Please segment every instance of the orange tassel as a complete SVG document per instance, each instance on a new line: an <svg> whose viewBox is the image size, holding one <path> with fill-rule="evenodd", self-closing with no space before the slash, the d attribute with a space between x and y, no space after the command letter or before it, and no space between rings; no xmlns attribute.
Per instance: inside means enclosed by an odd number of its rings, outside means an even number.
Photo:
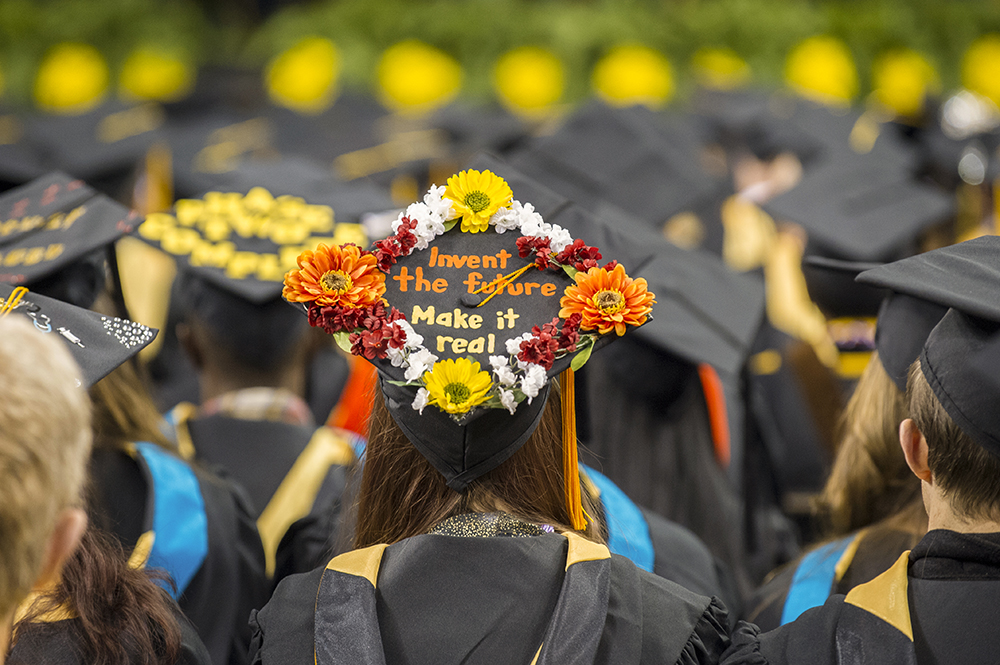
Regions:
<svg viewBox="0 0 1000 665"><path fill-rule="evenodd" d="M707 407L716 461L723 467L728 467L731 457L730 436L724 391L722 383L715 369L710 365L703 363L698 366L699 377L701 381Z"/></svg>
<svg viewBox="0 0 1000 665"><path fill-rule="evenodd" d="M572 369L566 369L560 376L560 382L562 394L561 410L562 414L562 436L565 498L572 528L577 531L581 531L587 528L581 501L581 488L577 452L577 438L576 427L574 373Z"/></svg>

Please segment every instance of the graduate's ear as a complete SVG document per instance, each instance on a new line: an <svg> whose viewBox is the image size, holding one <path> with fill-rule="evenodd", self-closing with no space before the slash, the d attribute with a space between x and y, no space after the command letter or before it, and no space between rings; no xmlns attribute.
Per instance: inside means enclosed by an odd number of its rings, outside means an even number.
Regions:
<svg viewBox="0 0 1000 665"><path fill-rule="evenodd" d="M900 445L907 463L911 470L920 480L930 483L932 482L932 475L928 465L928 449L926 440L912 419L907 418L901 422L899 430Z"/></svg>
<svg viewBox="0 0 1000 665"><path fill-rule="evenodd" d="M55 529L49 539L46 549L40 574L35 584L35 588L40 589L52 584L57 581L65 563L75 551L87 527L87 514L83 509L76 507L64 509L57 518Z"/></svg>
<svg viewBox="0 0 1000 665"><path fill-rule="evenodd" d="M176 335L182 347L196 369L202 370L204 366L204 355L205 351L192 326L187 323L178 323L175 328Z"/></svg>

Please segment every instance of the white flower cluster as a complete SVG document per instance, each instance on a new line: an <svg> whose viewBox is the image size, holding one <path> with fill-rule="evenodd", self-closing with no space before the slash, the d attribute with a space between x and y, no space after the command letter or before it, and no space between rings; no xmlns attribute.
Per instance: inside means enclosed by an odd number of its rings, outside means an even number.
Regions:
<svg viewBox="0 0 1000 665"><path fill-rule="evenodd" d="M510 230L519 230L522 236L545 237L549 238L551 250L557 254L574 241L569 232L558 225L546 223L540 214L535 211L533 205L529 203L523 204L516 200L511 203L509 208L500 207L490 220L490 224L495 226L497 233L501 234Z"/></svg>
<svg viewBox="0 0 1000 665"><path fill-rule="evenodd" d="M426 249L432 240L445 232L445 223L452 214L452 202L443 196L446 187L432 185L425 195L422 202L416 202L408 206L392 225L393 232L397 233L404 217L416 220L417 224L413 232L417 239L414 249L421 250Z"/></svg>

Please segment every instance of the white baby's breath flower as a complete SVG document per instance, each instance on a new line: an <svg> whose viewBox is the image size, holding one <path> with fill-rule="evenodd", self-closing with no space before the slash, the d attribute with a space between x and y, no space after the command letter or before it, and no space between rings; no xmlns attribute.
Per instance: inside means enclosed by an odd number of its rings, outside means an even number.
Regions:
<svg viewBox="0 0 1000 665"><path fill-rule="evenodd" d="M525 333L520 336L506 340L505 345L506 351L511 355L517 355L520 351L520 347L522 342L530 339L534 336L530 333Z"/></svg>
<svg viewBox="0 0 1000 665"><path fill-rule="evenodd" d="M516 230L520 228L523 208L520 202L515 200L509 207L500 207L490 219L490 224L495 225L497 234L501 234L509 230Z"/></svg>
<svg viewBox="0 0 1000 665"><path fill-rule="evenodd" d="M397 349L390 346L386 349L387 356L394 367L402 367L406 360L406 354L404 349Z"/></svg>
<svg viewBox="0 0 1000 665"><path fill-rule="evenodd" d="M558 254L564 250L568 245L572 244L573 239L568 230L564 229L558 225L553 224L549 233L550 243L550 247L553 252Z"/></svg>
<svg viewBox="0 0 1000 665"><path fill-rule="evenodd" d="M537 396L540 391L544 386L547 380L545 368L540 365L532 363L526 363L525 374L521 381L520 386L523 393L527 396L530 405L533 398Z"/></svg>
<svg viewBox="0 0 1000 665"><path fill-rule="evenodd" d="M513 392L511 391L500 389L500 400L502 405L512 414L514 414L517 407L517 403Z"/></svg>
<svg viewBox="0 0 1000 665"><path fill-rule="evenodd" d="M488 358L499 383L504 386L512 386L516 381L516 377L509 363L508 359L502 356L491 356Z"/></svg>
<svg viewBox="0 0 1000 665"><path fill-rule="evenodd" d="M420 348L423 344L424 340L423 336L418 335L406 319L401 319L395 322L405 333L404 349L413 350Z"/></svg>
<svg viewBox="0 0 1000 665"><path fill-rule="evenodd" d="M438 217L444 222L452 215L452 202L443 196L446 190L446 186L436 186L432 185L424 196L423 201L425 205L429 208L432 214Z"/></svg>
<svg viewBox="0 0 1000 665"><path fill-rule="evenodd" d="M427 405L429 400L429 391L425 388L419 388L412 403L412 408L422 414L423 410Z"/></svg>
<svg viewBox="0 0 1000 665"><path fill-rule="evenodd" d="M404 374L405 381L415 381L421 377L425 371L430 370L433 364L439 359L426 348L422 348L410 353L408 359L408 366Z"/></svg>

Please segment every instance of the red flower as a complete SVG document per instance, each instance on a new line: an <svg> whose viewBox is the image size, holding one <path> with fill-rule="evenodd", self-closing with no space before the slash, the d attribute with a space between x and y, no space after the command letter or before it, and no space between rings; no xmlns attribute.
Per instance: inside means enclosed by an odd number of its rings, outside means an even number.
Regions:
<svg viewBox="0 0 1000 665"><path fill-rule="evenodd" d="M574 313L569 318L564 321L562 329L559 336L559 350L563 350L569 352L576 352L576 345L579 340L579 327L583 316L579 313Z"/></svg>
<svg viewBox="0 0 1000 665"><path fill-rule="evenodd" d="M572 265L577 271L586 271L593 267L597 267L597 261L602 258L599 250L595 247L588 246L580 239L576 239L573 243L564 248L564 250L557 255L555 259L558 263L565 265Z"/></svg>
<svg viewBox="0 0 1000 665"><path fill-rule="evenodd" d="M395 234L374 243L375 250L371 253L376 257L378 268L384 272L388 272L400 256L409 256L418 239L412 232L417 226L417 221L404 216Z"/></svg>
<svg viewBox="0 0 1000 665"><path fill-rule="evenodd" d="M521 258L526 258L533 253L535 254L535 264L540 270L544 270L549 267L551 258L550 238L527 236L523 236L517 239L516 244Z"/></svg>

